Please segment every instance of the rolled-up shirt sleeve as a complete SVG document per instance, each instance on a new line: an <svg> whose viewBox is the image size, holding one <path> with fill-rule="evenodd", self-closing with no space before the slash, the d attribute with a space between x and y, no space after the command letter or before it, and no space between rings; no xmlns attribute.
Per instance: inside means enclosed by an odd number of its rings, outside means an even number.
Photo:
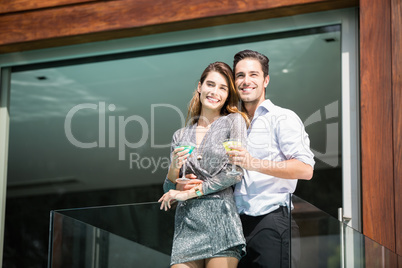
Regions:
<svg viewBox="0 0 402 268"><path fill-rule="evenodd" d="M286 159L296 159L300 161L313 167L314 168L315 161L314 160L314 155L310 148L310 142L309 137L300 118L296 114L291 111L289 111L286 115L276 121L277 126L276 131L277 131L276 135L280 149Z"/></svg>
<svg viewBox="0 0 402 268"><path fill-rule="evenodd" d="M172 157L172 153L177 143L177 141L179 137L179 135L183 133L183 129L178 129L174 134L172 138L170 154L169 168L172 160L171 157ZM166 177L165 178L163 186L163 189L165 193L172 189L176 189L176 184L172 182Z"/></svg>
<svg viewBox="0 0 402 268"><path fill-rule="evenodd" d="M163 185L163 189L165 193L169 191L170 190L175 190L176 188L176 184L172 182L166 177Z"/></svg>

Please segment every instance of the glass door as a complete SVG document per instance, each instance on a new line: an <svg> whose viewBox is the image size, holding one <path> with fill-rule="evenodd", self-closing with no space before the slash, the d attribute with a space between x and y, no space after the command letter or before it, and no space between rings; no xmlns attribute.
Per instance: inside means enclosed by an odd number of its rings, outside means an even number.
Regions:
<svg viewBox="0 0 402 268"><path fill-rule="evenodd" d="M267 97L275 104L295 111L303 121L311 141L311 147L316 157L314 177L311 181L300 181L295 194L337 218L338 207L343 207L346 216L359 225L359 199L358 150L356 43L357 33L353 9L216 27L130 39L112 43L102 43L52 50L53 54L34 52L24 55L24 62L17 62L11 58L2 60L11 66L10 97L9 149L8 154L6 228L5 247L9 249L3 260L12 262L17 260L13 252L27 251L38 252L47 247L47 234L49 211L54 209L153 201L161 195L163 181L167 170L170 142L174 131L183 126L187 105L196 86L201 72L210 62L223 61L232 66L234 53L246 49L257 50L270 58L270 83L267 88ZM23 227L28 222L32 229Z"/></svg>

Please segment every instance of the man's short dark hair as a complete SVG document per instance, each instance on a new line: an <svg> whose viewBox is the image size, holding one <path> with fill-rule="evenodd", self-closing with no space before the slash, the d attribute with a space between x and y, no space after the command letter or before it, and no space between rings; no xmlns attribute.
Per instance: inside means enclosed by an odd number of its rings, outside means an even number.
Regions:
<svg viewBox="0 0 402 268"><path fill-rule="evenodd" d="M235 72L236 64L237 66L238 62L244 59L254 59L259 61L261 65L264 76L265 78L269 73L269 61L268 57L256 51L248 50L244 50L239 52L234 56L233 69L234 73Z"/></svg>

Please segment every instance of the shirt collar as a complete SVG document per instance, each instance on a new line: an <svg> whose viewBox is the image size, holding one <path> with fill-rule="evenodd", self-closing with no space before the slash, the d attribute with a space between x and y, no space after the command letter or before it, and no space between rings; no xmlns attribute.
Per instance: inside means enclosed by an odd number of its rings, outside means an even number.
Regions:
<svg viewBox="0 0 402 268"><path fill-rule="evenodd" d="M257 108L254 115L254 118L256 118L267 113L268 112L273 111L273 110L275 106L269 99L267 99L261 103Z"/></svg>

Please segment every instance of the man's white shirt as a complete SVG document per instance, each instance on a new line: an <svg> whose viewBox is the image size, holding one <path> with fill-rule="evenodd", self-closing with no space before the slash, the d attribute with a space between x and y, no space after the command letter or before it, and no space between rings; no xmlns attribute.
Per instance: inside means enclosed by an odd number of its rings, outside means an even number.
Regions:
<svg viewBox="0 0 402 268"><path fill-rule="evenodd" d="M248 132L246 147L251 156L258 159L274 160L277 166L285 165L285 160L296 159L314 167L314 156L310 149L310 142L301 120L293 111L276 106L269 100L265 100L256 110ZM297 179L285 179L279 178L253 171L244 170L244 179L236 185L234 194L237 207L240 214L244 214L255 216L263 215L275 210L281 206L289 206L288 198L289 194L295 191L297 183Z"/></svg>

